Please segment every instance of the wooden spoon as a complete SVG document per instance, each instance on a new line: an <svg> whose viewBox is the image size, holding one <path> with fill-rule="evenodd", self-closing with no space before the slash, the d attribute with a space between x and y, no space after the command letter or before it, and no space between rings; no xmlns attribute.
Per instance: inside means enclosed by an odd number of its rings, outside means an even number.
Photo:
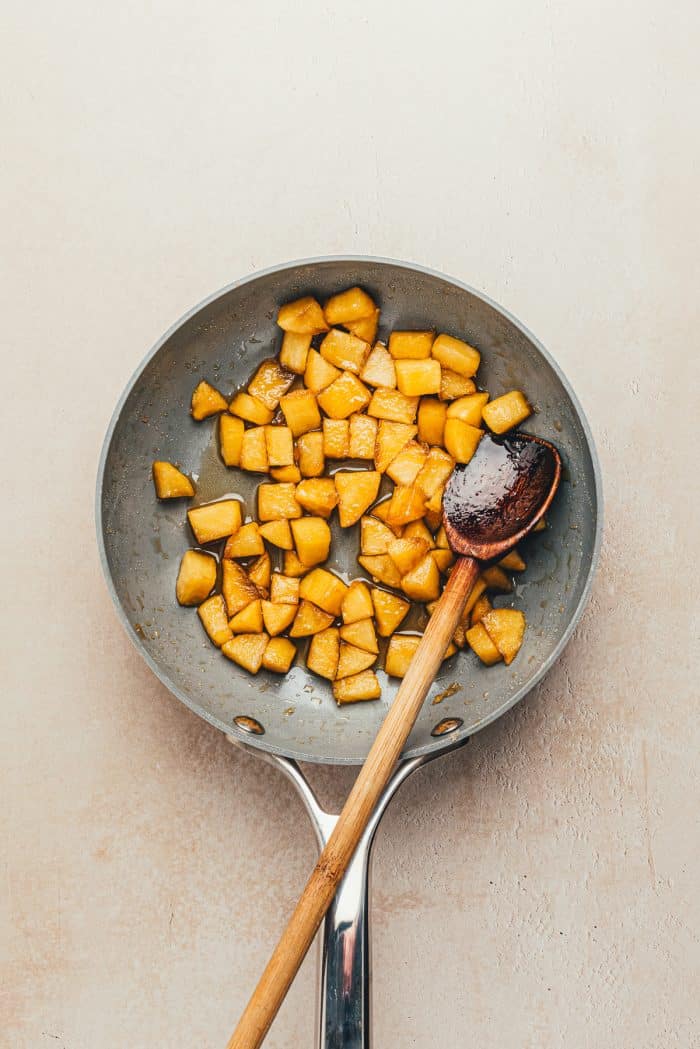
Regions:
<svg viewBox="0 0 700 1049"><path fill-rule="evenodd" d="M454 632L483 562L502 557L535 526L550 506L561 477L561 459L556 447L539 437L517 433L501 439L484 435L469 465L457 465L443 494L443 520L450 546L459 556L406 674L351 791L331 835L226 1049L256 1049L260 1046L314 938L378 800L401 753Z"/></svg>

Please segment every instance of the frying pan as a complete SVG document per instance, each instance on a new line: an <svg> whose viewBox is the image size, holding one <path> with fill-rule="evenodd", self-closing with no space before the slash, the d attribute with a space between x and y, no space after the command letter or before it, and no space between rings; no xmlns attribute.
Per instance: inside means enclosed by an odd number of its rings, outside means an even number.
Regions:
<svg viewBox="0 0 700 1049"><path fill-rule="evenodd" d="M524 389L535 409L526 429L557 444L565 465L564 479L548 519L548 530L525 541L526 571L516 585L514 604L525 612L528 628L522 654L509 666L484 667L467 651L445 662L430 695L446 694L440 706L425 702L399 765L362 840L326 920L321 953L321 987L318 1044L321 1049L369 1047L369 951L367 911L370 848L377 825L394 791L416 767L460 745L523 698L560 656L586 604L598 555L602 524L600 471L589 427L569 383L545 348L513 317L483 295L456 280L419 266L385 259L348 256L322 258L284 264L233 283L185 315L156 343L128 384L111 419L99 465L96 506L98 542L107 583L120 618L138 651L163 684L180 700L239 745L277 766L298 788L322 846L337 817L322 810L298 763L362 764L398 684L379 671L382 700L337 709L327 683L308 674L300 659L283 678L262 670L255 678L227 660L211 645L194 613L175 604L174 585L180 558L190 544L183 501L157 502L152 489L151 464L154 459L173 460L196 479L196 504L234 492L243 497L250 512L259 478L226 468L218 456L216 424L193 422L188 411L192 389L204 377L227 394L246 382L260 361L278 351L281 334L274 321L280 304L310 292L322 300L347 287L361 284L381 307L380 336L395 327L443 330L467 340L483 353L479 381L495 396L513 387ZM330 567L347 579L364 576L357 563L358 527L341 531L335 522Z"/></svg>

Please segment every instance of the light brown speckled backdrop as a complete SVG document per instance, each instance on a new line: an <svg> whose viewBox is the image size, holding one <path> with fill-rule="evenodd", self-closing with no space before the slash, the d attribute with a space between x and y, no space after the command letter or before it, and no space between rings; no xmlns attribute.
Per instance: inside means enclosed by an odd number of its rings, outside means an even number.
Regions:
<svg viewBox="0 0 700 1049"><path fill-rule="evenodd" d="M683 1049L700 1046L698 860L697 530L698 490L690 441L698 435L698 5L643 2L446 4L202 3L103 4L8 1L2 37L2 155L0 159L2 427L2 839L0 1043L4 1049L221 1049L315 856L312 835L291 788L173 701L139 661L117 622L99 571L93 531L93 485L99 446L115 400L141 356L170 323L200 298L240 275L281 260L322 253L361 252L415 259L473 283L514 311L554 352L582 398L598 442L607 500L606 544L589 611L561 663L532 698L457 754L418 774L395 799L376 843L374 911L376 1049ZM269 1049L305 1049L311 1042L314 967L307 963L269 1037ZM348 773L323 770L315 775L327 796L341 796Z"/></svg>

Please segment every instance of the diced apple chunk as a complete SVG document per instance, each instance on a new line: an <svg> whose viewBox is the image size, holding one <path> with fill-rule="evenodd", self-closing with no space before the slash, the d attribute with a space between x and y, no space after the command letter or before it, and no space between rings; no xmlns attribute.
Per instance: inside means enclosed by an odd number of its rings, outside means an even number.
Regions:
<svg viewBox="0 0 700 1049"><path fill-rule="evenodd" d="M397 384L395 365L393 357L382 343L376 343L370 353L360 374L362 381L373 387L380 387L390 389L395 389Z"/></svg>
<svg viewBox="0 0 700 1049"><path fill-rule="evenodd" d="M296 486L296 500L308 513L325 518L329 517L338 502L338 494L335 482L331 477L305 479Z"/></svg>
<svg viewBox="0 0 700 1049"><path fill-rule="evenodd" d="M349 437L350 425L348 419L331 419L323 418L323 447L324 455L328 458L349 458Z"/></svg>
<svg viewBox="0 0 700 1049"><path fill-rule="evenodd" d="M263 621L266 632L272 637L279 635L290 626L297 614L297 606L288 604L278 604L264 599L261 604Z"/></svg>
<svg viewBox="0 0 700 1049"><path fill-rule="evenodd" d="M219 412L226 411L228 407L228 403L221 393L205 381L201 381L193 392L191 400L191 414L196 421L200 421Z"/></svg>
<svg viewBox="0 0 700 1049"><path fill-rule="evenodd" d="M341 608L342 619L345 624L349 624L372 617L374 613L370 590L366 583L358 580L351 583L344 596Z"/></svg>
<svg viewBox="0 0 700 1049"><path fill-rule="evenodd" d="M357 375L361 372L370 350L369 344L349 333L333 328L324 338L320 347L320 354L327 362L344 371L351 371Z"/></svg>
<svg viewBox="0 0 700 1049"><path fill-rule="evenodd" d="M400 391L381 388L376 388L373 394L367 410L368 414L376 418L407 424L412 424L416 417L419 397L406 397Z"/></svg>
<svg viewBox="0 0 700 1049"><path fill-rule="evenodd" d="M358 674L335 681L333 685L333 694L336 701L339 705L360 701L378 699L381 695L381 688L375 673L371 670L367 669Z"/></svg>
<svg viewBox="0 0 700 1049"><path fill-rule="evenodd" d="M295 374L302 375L305 371L312 338L311 333L304 333L284 332L279 358L281 366Z"/></svg>
<svg viewBox="0 0 700 1049"><path fill-rule="evenodd" d="M401 536L403 532L403 526L399 525L393 525L389 519L389 515L392 501L391 496L372 507L370 512L372 516L377 518L391 529L396 538Z"/></svg>
<svg viewBox="0 0 700 1049"><path fill-rule="evenodd" d="M306 660L308 669L317 674L332 681L335 679L338 665L340 645L338 629L331 627L314 634L310 643Z"/></svg>
<svg viewBox="0 0 700 1049"><path fill-rule="evenodd" d="M270 591L270 599L273 603L290 605L294 606L298 605L300 599L299 590L299 578L289 577L281 573L275 572L272 577Z"/></svg>
<svg viewBox="0 0 700 1049"><path fill-rule="evenodd" d="M492 607L491 603L486 595L482 594L475 603L470 616L470 622L472 626L481 621L487 613L491 611Z"/></svg>
<svg viewBox="0 0 700 1049"><path fill-rule="evenodd" d="M302 435L298 438L297 445L298 466L302 477L309 478L319 477L324 473L325 467L324 442L323 434L319 431L313 431Z"/></svg>
<svg viewBox="0 0 700 1049"><path fill-rule="evenodd" d="M311 296L307 296L281 306L278 314L277 323L283 330L303 334L308 334L312 335L327 331L328 327L320 304Z"/></svg>
<svg viewBox="0 0 700 1049"><path fill-rule="evenodd" d="M375 452L375 468L380 472L384 472L402 450L416 435L417 429L416 425L384 420L380 420L378 424Z"/></svg>
<svg viewBox="0 0 700 1049"><path fill-rule="evenodd" d="M451 401L476 392L476 385L471 378L467 378L441 365L441 386L439 395L440 401Z"/></svg>
<svg viewBox="0 0 700 1049"><path fill-rule="evenodd" d="M338 664L336 674L336 680L348 677L358 673L372 666L376 661L376 655L346 642L341 642L340 647Z"/></svg>
<svg viewBox="0 0 700 1049"><path fill-rule="evenodd" d="M253 601L259 598L259 592L255 584L251 582L246 572L237 562L225 559L222 563L222 591L226 604L228 617L232 617Z"/></svg>
<svg viewBox="0 0 700 1049"><path fill-rule="evenodd" d="M234 396L229 407L231 414L256 425L263 425L269 423L272 419L274 414L273 410L266 407L263 403L253 396L246 392L242 391Z"/></svg>
<svg viewBox="0 0 700 1049"><path fill-rule="evenodd" d="M299 560L304 564L310 566L316 565L326 560L329 554L331 541L331 534L327 522L321 517L305 516L291 522L291 528Z"/></svg>
<svg viewBox="0 0 700 1049"><path fill-rule="evenodd" d="M448 549L439 548L431 551L431 555L437 566L439 571L443 574L446 573L448 568L453 564L455 559L452 551Z"/></svg>
<svg viewBox="0 0 700 1049"><path fill-rule="evenodd" d="M367 555L387 554L389 545L396 537L393 531L383 522L371 517L362 517L361 522L361 534L360 545L361 553Z"/></svg>
<svg viewBox="0 0 700 1049"><path fill-rule="evenodd" d="M244 431L242 438L240 457L240 465L241 469L252 472L267 472L269 468L267 453L267 446L264 426L255 426Z"/></svg>
<svg viewBox="0 0 700 1049"><path fill-rule="evenodd" d="M419 404L417 420L418 424L418 436L420 440L430 445L444 445L444 429L446 418L447 406L438 399L433 397L423 397Z"/></svg>
<svg viewBox="0 0 700 1049"><path fill-rule="evenodd" d="M335 474L334 478L338 494L339 521L342 528L347 528L356 523L376 498L379 490L381 475L378 471L342 471Z"/></svg>
<svg viewBox="0 0 700 1049"><path fill-rule="evenodd" d="M492 666L500 661L502 657L498 649L491 639L482 622L479 622L466 631L465 636L468 644L483 663L488 666Z"/></svg>
<svg viewBox="0 0 700 1049"><path fill-rule="evenodd" d="M452 455L456 462L465 464L469 462L475 453L484 431L455 418L446 419L444 439L447 451Z"/></svg>
<svg viewBox="0 0 700 1049"><path fill-rule="evenodd" d="M180 564L176 585L176 596L179 603L184 606L200 605L208 596L216 583L217 571L217 563L213 556L200 551L188 550L184 554Z"/></svg>
<svg viewBox="0 0 700 1049"><path fill-rule="evenodd" d="M368 572L375 582L380 582L386 585L398 588L401 586L401 577L394 563L386 553L381 555L360 555L357 560L363 568Z"/></svg>
<svg viewBox="0 0 700 1049"><path fill-rule="evenodd" d="M356 622L345 624L340 628L340 636L341 640L372 653L377 655L379 651L374 623L370 617Z"/></svg>
<svg viewBox="0 0 700 1049"><path fill-rule="evenodd" d="M281 396L288 391L294 380L294 374L284 369L277 359L268 359L261 364L252 380L248 385L248 393L270 410L275 411L278 407Z"/></svg>
<svg viewBox="0 0 700 1049"><path fill-rule="evenodd" d="M368 294L361 287L353 287L329 298L324 307L324 314L326 321L329 325L345 325L373 315L376 309L375 304Z"/></svg>
<svg viewBox="0 0 700 1049"><path fill-rule="evenodd" d="M293 541L288 518L263 523L259 527L259 533L262 537L273 545L283 550L293 550Z"/></svg>
<svg viewBox="0 0 700 1049"><path fill-rule="evenodd" d="M263 628L262 603L260 599L256 599L251 602L231 618L228 625L233 634L258 634L262 632Z"/></svg>
<svg viewBox="0 0 700 1049"><path fill-rule="evenodd" d="M308 572L309 568L300 561L295 550L291 550L284 553L283 570L284 574L291 577L296 578L302 577Z"/></svg>
<svg viewBox="0 0 700 1049"><path fill-rule="evenodd" d="M280 406L286 422L295 438L309 431L319 429L321 425L321 419L315 394L311 390L301 389L292 391L281 398Z"/></svg>
<svg viewBox="0 0 700 1049"><path fill-rule="evenodd" d="M152 465L152 473L156 494L159 499L190 498L196 494L192 481L175 466L171 462L161 461L155 461Z"/></svg>
<svg viewBox="0 0 700 1049"><path fill-rule="evenodd" d="M263 668L276 673L285 674L288 672L296 656L296 647L288 638L274 637L267 644L263 657L262 664Z"/></svg>
<svg viewBox="0 0 700 1049"><path fill-rule="evenodd" d="M430 549L430 544L422 537L394 539L388 546L388 553L402 577L411 571L419 562L423 560Z"/></svg>
<svg viewBox="0 0 700 1049"><path fill-rule="evenodd" d="M429 452L424 465L417 477L415 482L425 495L429 499L446 484L454 468L454 460L450 454L441 448L433 447Z"/></svg>
<svg viewBox="0 0 700 1049"><path fill-rule="evenodd" d="M332 624L334 616L322 610L310 601L302 600L298 607L290 633L290 637L303 637L312 635L324 630Z"/></svg>
<svg viewBox="0 0 700 1049"><path fill-rule="evenodd" d="M264 543L259 531L258 523L253 521L242 526L228 539L223 554L224 558L245 558L259 555L265 552Z"/></svg>
<svg viewBox="0 0 700 1049"><path fill-rule="evenodd" d="M280 483L288 483L297 484L301 479L301 473L296 465L286 465L288 466L271 467L269 472L272 479Z"/></svg>
<svg viewBox="0 0 700 1049"><path fill-rule="evenodd" d="M484 407L488 402L489 397L488 393L475 393L458 398L447 407L447 419L455 418L475 427L480 427L482 420L482 412Z"/></svg>
<svg viewBox="0 0 700 1049"><path fill-rule="evenodd" d="M513 589L513 585L511 580L501 567L496 565L492 565L482 571L481 578L487 589L493 590L504 593L510 593Z"/></svg>
<svg viewBox="0 0 700 1049"><path fill-rule="evenodd" d="M229 536L236 532L241 526L241 504L237 500L229 499L203 505L189 510L187 514L190 526L199 544L206 544Z"/></svg>
<svg viewBox="0 0 700 1049"><path fill-rule="evenodd" d="M435 544L431 533L424 520L416 520L406 525L402 534L402 538L419 538L425 540L428 548L432 548Z"/></svg>
<svg viewBox="0 0 700 1049"><path fill-rule="evenodd" d="M412 485L427 460L428 451L425 446L415 441L410 441L387 467L386 473L397 485L405 486Z"/></svg>
<svg viewBox="0 0 700 1049"><path fill-rule="evenodd" d="M458 373L466 378L471 378L476 372L480 363L480 353L473 347L461 340L445 334L440 334L434 341L431 351L432 357L439 361L443 367Z"/></svg>
<svg viewBox="0 0 700 1049"><path fill-rule="evenodd" d="M340 615L343 598L348 588L342 580L325 569L321 568L316 568L303 578L300 585L300 594L301 598L314 604L335 617Z"/></svg>
<svg viewBox="0 0 700 1049"><path fill-rule="evenodd" d="M400 678L404 678L421 640L420 636L395 634L390 639L385 658L385 670L387 675Z"/></svg>
<svg viewBox="0 0 700 1049"><path fill-rule="evenodd" d="M513 571L520 572L526 569L526 563L515 547L498 562L498 566L507 571Z"/></svg>
<svg viewBox="0 0 700 1049"><path fill-rule="evenodd" d="M219 441L221 456L225 465L230 467L239 466L244 432L244 424L242 419L223 412L219 417Z"/></svg>
<svg viewBox="0 0 700 1049"><path fill-rule="evenodd" d="M341 370L337 368L324 359L317 351L312 349L308 354L306 366L304 373L304 385L314 393L318 393L325 389L336 379L340 376Z"/></svg>
<svg viewBox="0 0 700 1049"><path fill-rule="evenodd" d="M198 615L206 632L215 646L219 647L225 642L231 639L233 635L229 626L224 599L219 593L210 597L198 606Z"/></svg>
<svg viewBox="0 0 700 1049"><path fill-rule="evenodd" d="M258 517L261 522L278 520L282 518L292 519L301 517L302 509L295 495L297 486L290 483L277 483L275 484L260 484L257 493Z"/></svg>
<svg viewBox="0 0 700 1049"><path fill-rule="evenodd" d="M379 324L380 312L379 308L376 308L371 315L367 316L355 321L348 322L344 325L350 333L361 339L369 344L373 344L376 338Z"/></svg>
<svg viewBox="0 0 700 1049"><path fill-rule="evenodd" d="M318 404L328 417L335 419L346 419L354 412L359 412L370 403L370 394L366 386L350 371L344 371L341 376L322 392L318 396Z"/></svg>
<svg viewBox="0 0 700 1049"><path fill-rule="evenodd" d="M375 588L371 592L374 609L377 631L381 637L388 637L395 631L406 616L410 608L408 601L394 594Z"/></svg>
<svg viewBox="0 0 700 1049"><path fill-rule="evenodd" d="M349 444L348 453L350 458L363 459L370 459L374 458L378 425L375 419L364 414L354 413L349 417Z"/></svg>
<svg viewBox="0 0 700 1049"><path fill-rule="evenodd" d="M425 494L418 484L415 483L407 486L397 485L394 489L387 513L387 523L392 527L405 525L412 521L420 519L424 515L425 505Z"/></svg>
<svg viewBox="0 0 700 1049"><path fill-rule="evenodd" d="M269 640L268 634L263 633L251 633L247 634L241 634L223 644L221 650L226 657L235 662L251 673L256 674L260 669Z"/></svg>
<svg viewBox="0 0 700 1049"><path fill-rule="evenodd" d="M408 397L430 395L439 393L441 384L441 368L439 362L431 358L424 360L396 360L397 385L400 392Z"/></svg>
<svg viewBox="0 0 700 1049"><path fill-rule="evenodd" d="M485 406L482 413L484 421L495 434L503 434L525 420L531 414L532 410L523 393L517 390L513 390L506 394L495 399Z"/></svg>
<svg viewBox="0 0 700 1049"><path fill-rule="evenodd" d="M425 359L430 357L431 350L435 337L434 331L393 331L389 339L389 351L394 359Z"/></svg>
<svg viewBox="0 0 700 1049"><path fill-rule="evenodd" d="M271 577L271 560L269 554L265 551L248 567L248 575L250 579L256 586L263 597L267 597L270 585Z"/></svg>
<svg viewBox="0 0 700 1049"><path fill-rule="evenodd" d="M265 429L265 433L268 462L270 467L286 467L294 464L294 451L293 436L290 428L285 426L267 425Z"/></svg>
<svg viewBox="0 0 700 1049"><path fill-rule="evenodd" d="M408 597L415 601L426 602L437 599L440 593L440 577L438 568L432 556L428 553L410 572L403 576L401 582L402 588Z"/></svg>

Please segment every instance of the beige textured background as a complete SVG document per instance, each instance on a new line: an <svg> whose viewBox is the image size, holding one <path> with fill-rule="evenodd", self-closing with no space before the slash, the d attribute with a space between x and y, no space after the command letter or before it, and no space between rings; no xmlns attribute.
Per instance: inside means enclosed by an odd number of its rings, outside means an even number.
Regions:
<svg viewBox="0 0 700 1049"><path fill-rule="evenodd" d="M139 661L116 620L100 574L94 541L93 488L99 446L116 398L145 351L180 314L212 290L256 268L312 253L363 252L415 259L480 286L524 320L554 352L581 396L599 444L607 499L606 545L591 605L565 657L535 695L457 754L416 775L391 807L376 844L374 911L376 1049L554 1049L686 1049L699 1046L697 618L697 475L690 445L698 436L698 6L641 2L332 4L22 2L7 0L2 35L0 194L3 272L0 288L2 515L2 839L0 1044L8 1049L153 1049L157 1046L221 1048L315 856L312 835L291 788L174 702ZM311 1046L314 972L307 963L269 1038L270 1049ZM326 770L314 774L327 797L340 797L348 776Z"/></svg>

